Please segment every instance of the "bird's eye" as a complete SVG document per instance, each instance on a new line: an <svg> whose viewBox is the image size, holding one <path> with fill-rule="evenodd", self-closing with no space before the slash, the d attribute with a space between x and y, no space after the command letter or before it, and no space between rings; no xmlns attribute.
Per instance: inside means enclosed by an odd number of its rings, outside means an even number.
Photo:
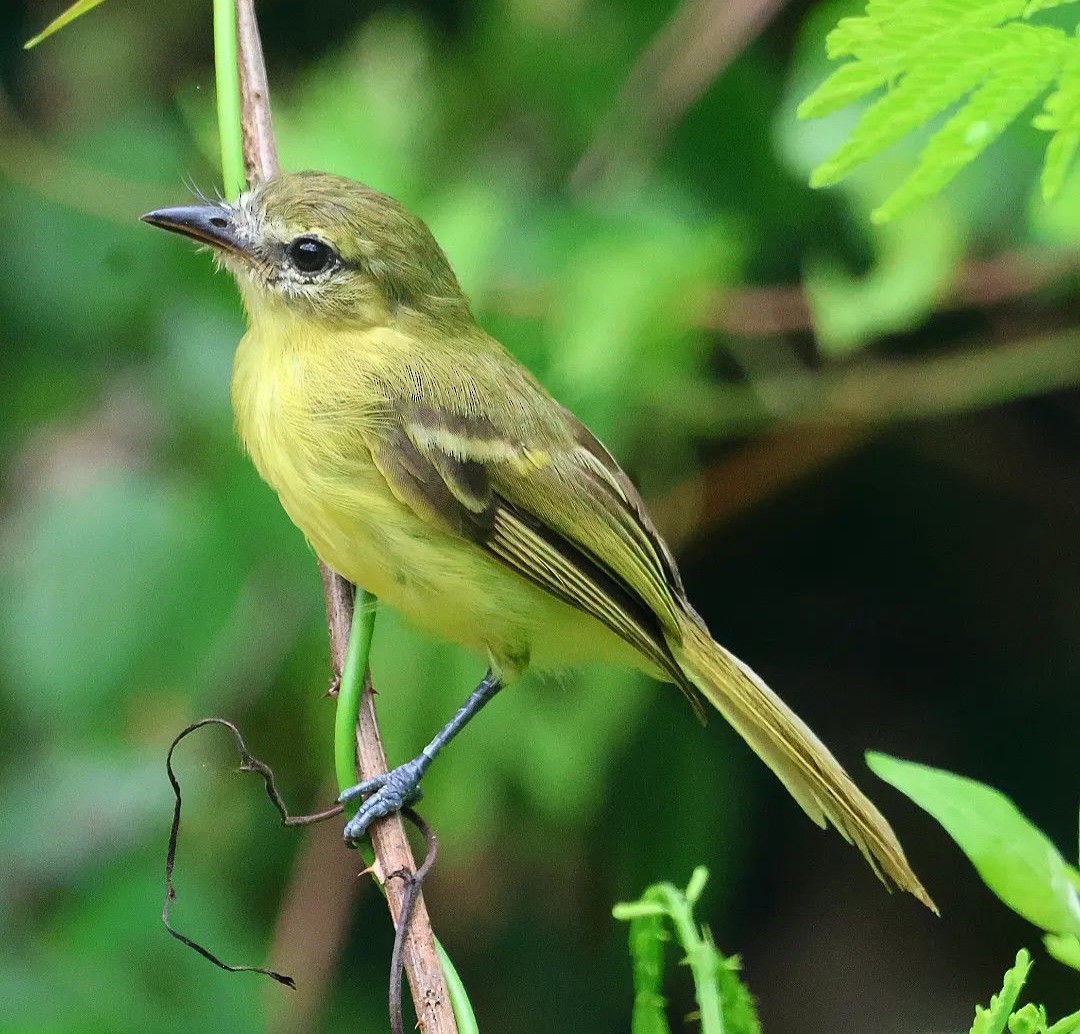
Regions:
<svg viewBox="0 0 1080 1034"><path fill-rule="evenodd" d="M304 236L296 239L289 244L286 250L287 257L296 268L303 273L312 274L321 272L328 268L336 259L336 254L330 245L316 238Z"/></svg>

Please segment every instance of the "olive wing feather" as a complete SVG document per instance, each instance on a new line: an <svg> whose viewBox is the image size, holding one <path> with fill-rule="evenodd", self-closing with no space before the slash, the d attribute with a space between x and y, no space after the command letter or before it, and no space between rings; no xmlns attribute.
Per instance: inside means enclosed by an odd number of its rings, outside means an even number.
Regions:
<svg viewBox="0 0 1080 1034"><path fill-rule="evenodd" d="M424 519L465 538L550 593L597 618L680 684L686 681L668 646L668 638L679 634L678 610L685 601L673 560L646 516L639 495L601 444L564 409L553 410L557 419L530 443L521 442L486 416L472 416L444 408L412 402L396 404L380 435L370 442L373 458L395 495Z"/></svg>

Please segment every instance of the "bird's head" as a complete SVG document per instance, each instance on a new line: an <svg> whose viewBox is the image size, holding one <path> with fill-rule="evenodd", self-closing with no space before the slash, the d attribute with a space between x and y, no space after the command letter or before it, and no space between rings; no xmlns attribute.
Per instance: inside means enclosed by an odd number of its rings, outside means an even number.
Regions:
<svg viewBox="0 0 1080 1034"><path fill-rule="evenodd" d="M393 319L404 311L449 318L457 314L468 318L468 306L449 262L423 221L394 199L352 179L318 172L282 175L243 194L235 203L215 202L157 210L142 217L147 223L194 238L212 248L218 261L235 275L251 318L284 309L301 318L338 323L376 324Z"/></svg>

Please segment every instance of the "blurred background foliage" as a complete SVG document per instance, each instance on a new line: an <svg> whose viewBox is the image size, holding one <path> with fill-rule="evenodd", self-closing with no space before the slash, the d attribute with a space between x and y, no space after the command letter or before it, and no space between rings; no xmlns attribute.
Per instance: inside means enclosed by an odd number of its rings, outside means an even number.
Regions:
<svg viewBox="0 0 1080 1034"><path fill-rule="evenodd" d="M849 132L859 109L799 124L795 106L826 75L823 35L858 3L788 0L412 0L392 4L260 2L283 162L349 174L396 195L428 219L472 296L479 318L605 439L642 486L679 554L690 593L716 634L767 676L885 805L944 918L884 893L855 851L813 827L720 720L701 730L677 693L620 672L592 671L523 684L496 704L430 772L423 811L441 833L442 853L428 890L433 917L488 1031L624 1031L630 1022L630 961L610 904L705 863L714 876L700 910L725 952L739 951L769 1034L966 1030L973 1002L1033 932L994 901L935 823L866 772L861 751L870 746L972 775L1003 789L1061 846L1075 842L1080 656L1079 172L1050 207L1037 200L1042 135L1016 126L941 196L894 223L872 227L867 216L909 169L918 140L906 141L829 192L810 192L806 175ZM139 213L216 184L210 9L205 0L114 0L28 55L19 49L62 5L45 0L14 0L0 14L0 227L6 247L0 287L0 730L0 1029L14 1031L382 1031L391 934L384 907L332 826L282 832L256 781L240 779L224 733L187 741L177 762L188 795L174 919L231 961L268 963L297 977L299 992L215 970L165 935L158 920L171 796L162 770L166 744L187 721L214 712L237 720L297 811L323 806L332 795L330 675L315 560L235 445L227 396L231 352L244 327L232 284L191 248L137 224ZM425 640L386 612L377 626L374 669L390 756L412 756L481 674L481 661ZM1037 951L1030 991L1056 1015L1076 1007L1075 977ZM675 1018L692 1003L688 976L672 973Z"/></svg>

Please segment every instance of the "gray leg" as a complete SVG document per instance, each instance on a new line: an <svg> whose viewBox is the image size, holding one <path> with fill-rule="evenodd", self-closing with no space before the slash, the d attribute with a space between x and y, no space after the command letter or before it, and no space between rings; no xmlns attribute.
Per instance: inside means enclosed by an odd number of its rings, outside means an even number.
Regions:
<svg viewBox="0 0 1080 1034"><path fill-rule="evenodd" d="M419 799L421 794L420 782L429 765L439 752L482 708L504 686L500 678L489 669L484 678L455 715L416 758L386 773L365 781L344 791L339 797L342 804L360 797L366 798L356 814L345 826L344 837L347 843L354 844L362 838L370 824L376 819L397 811Z"/></svg>

